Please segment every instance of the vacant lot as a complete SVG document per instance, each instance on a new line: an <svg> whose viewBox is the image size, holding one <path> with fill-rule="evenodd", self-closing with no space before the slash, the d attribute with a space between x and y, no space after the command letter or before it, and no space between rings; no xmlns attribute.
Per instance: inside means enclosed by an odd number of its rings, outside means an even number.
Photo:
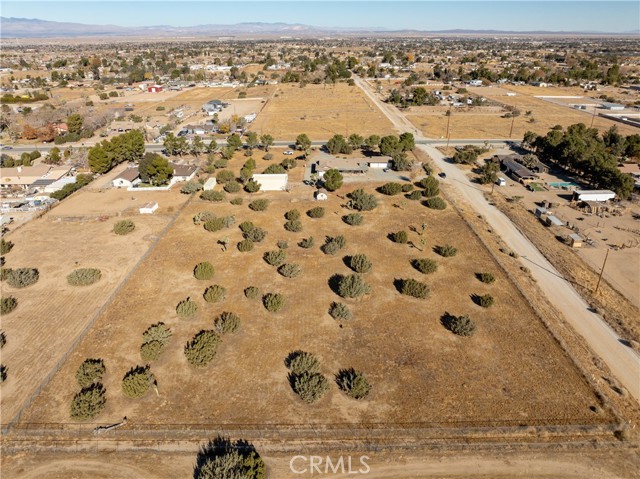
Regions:
<svg viewBox="0 0 640 479"><path fill-rule="evenodd" d="M342 83L334 85L308 85L303 88L286 84L280 85L250 128L257 132L269 133L279 140L291 140L301 133L307 133L312 140L320 140L327 139L336 134L348 135L352 133L357 133L366 136L373 134L386 135L395 133L389 121L363 93L359 88ZM249 95L253 95L250 90Z"/></svg>
<svg viewBox="0 0 640 479"><path fill-rule="evenodd" d="M580 374L457 213L451 207L439 212L400 197L379 197L379 208L365 214L364 224L354 227L342 223L344 199L334 194L322 205L327 209L325 217L311 220L303 212L319 204L310 200L312 189L299 188L293 193L259 193L253 196L272 200L267 212L253 212L245 204L208 203L198 199L188 206L28 412L24 422L69 422L69 404L78 388L73 375L85 357L103 357L106 367L107 406L97 420L108 422L125 416L138 423L257 423L420 422L431 423L488 422L504 424L537 423L554 424L606 422L611 419L607 412L596 414L589 408L599 403ZM143 330L161 320L171 327L174 335L164 355L150 366L158 382L158 392L137 400L125 398L121 391L121 378L131 367L142 363L139 353ZM329 285L332 274L348 274L343 257L364 252L373 263L373 270L365 275L373 293L360 300L345 300L355 317L341 325L326 313L332 301L341 301ZM315 405L306 405L290 390L284 358L298 348L318 355L322 371L332 384L329 393ZM237 334L226 336L210 366L196 370L187 363L182 348L199 330L213 328L213 318L223 311L234 311L243 321ZM364 371L374 386L369 399L359 402L345 397L332 382L334 373L349 366ZM302 274L296 279L284 278L262 259L263 253L276 248L276 240L288 240L287 261L302 266ZM470 339L453 335L439 323L444 313L469 314L478 324L478 332ZM210 210L218 215L235 215L237 224L213 234L192 223L194 213ZM242 238L237 225L248 219L269 233L250 253L240 253L234 245ZM425 251L391 242L386 234L427 223ZM252 285L264 292L284 293L287 305L278 313L268 313L258 300L244 298L243 289ZM430 298L423 300L401 296L394 287L394 279L414 278L430 284ZM345 235L346 247L334 256L325 255L319 247L326 235ZM295 234L284 230L284 213L292 208L300 209L304 231ZM176 304L189 296L200 306L194 319L178 319L175 310ZM191 273L195 264L208 259L217 269L212 281L197 281ZM425 277L411 267L411 258L428 257L438 262L438 271ZM220 284L227 289L227 298L220 303L206 303L201 296L209 284ZM475 305L469 295L491 293L497 303L487 310ZM445 259L433 253L434 246L451 243L459 249L457 256ZM491 286L477 281L475 272L492 271L498 280ZM296 242L313 235L317 243L312 249L301 249ZM216 241L225 237L231 242L225 253ZM410 239L420 245L417 233L410 233Z"/></svg>
<svg viewBox="0 0 640 479"><path fill-rule="evenodd" d="M99 221L96 215L113 215L127 212L120 209L129 202L130 193L115 190L108 193L89 191L77 193L42 218L34 220L6 237L16 245L6 256L6 268L34 267L39 270L39 282L23 289L15 289L2 282L2 296L14 296L19 301L16 310L2 317L2 328L7 336L7 342L2 351L2 362L8 369L8 380L2 384L2 424L10 421L66 352L117 286L146 251L155 237L170 220L167 207L153 216L134 216L136 229L127 236L117 236L111 231L116 218ZM83 287L67 285L66 276L76 268L99 268L103 277L94 285ZM163 193L176 207L187 199L175 192ZM137 198L136 205L142 204L147 199Z"/></svg>

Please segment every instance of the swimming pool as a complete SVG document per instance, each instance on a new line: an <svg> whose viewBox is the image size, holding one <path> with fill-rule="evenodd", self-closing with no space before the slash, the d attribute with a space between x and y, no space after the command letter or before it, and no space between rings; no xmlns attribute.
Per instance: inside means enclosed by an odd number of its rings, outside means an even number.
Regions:
<svg viewBox="0 0 640 479"><path fill-rule="evenodd" d="M573 182L551 182L547 184L553 188L563 189L578 188L581 186Z"/></svg>

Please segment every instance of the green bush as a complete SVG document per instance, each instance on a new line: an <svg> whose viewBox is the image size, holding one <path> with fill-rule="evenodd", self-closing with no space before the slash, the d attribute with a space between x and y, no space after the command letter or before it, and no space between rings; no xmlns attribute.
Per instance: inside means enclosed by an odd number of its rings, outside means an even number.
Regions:
<svg viewBox="0 0 640 479"><path fill-rule="evenodd" d="M330 255L334 255L338 253L346 244L346 239L341 235L335 237L331 237L327 236L325 239L325 243L321 248L324 253Z"/></svg>
<svg viewBox="0 0 640 479"><path fill-rule="evenodd" d="M315 242L313 236L310 236L312 237L302 239L297 245L304 249L309 249L313 247Z"/></svg>
<svg viewBox="0 0 640 479"><path fill-rule="evenodd" d="M389 237L393 242L401 244L405 244L408 243L408 235L406 231L401 230L401 231L390 233Z"/></svg>
<svg viewBox="0 0 640 479"><path fill-rule="evenodd" d="M105 406L106 400L106 391L103 385L99 383L97 384L92 384L85 388L75 395L71 404L70 413L71 419L80 420L92 419L102 412Z"/></svg>
<svg viewBox="0 0 640 479"><path fill-rule="evenodd" d="M131 232L135 229L135 225L133 221L129 220L122 220L115 223L113 229L114 233L120 235L125 235Z"/></svg>
<svg viewBox="0 0 640 479"><path fill-rule="evenodd" d="M424 203L428 208L433 209L440 210L444 210L447 206L445 201L442 198L435 196L434 197L428 198Z"/></svg>
<svg viewBox="0 0 640 479"><path fill-rule="evenodd" d="M267 232L259 227L256 227L252 229L243 234L243 238L250 240L255 243L256 243L260 242L264 240L267 234Z"/></svg>
<svg viewBox="0 0 640 479"><path fill-rule="evenodd" d="M417 281L413 279L407 279L403 280L400 280L400 290L401 294L421 299L425 299L428 295L429 291L429 287L425 284Z"/></svg>
<svg viewBox="0 0 640 479"><path fill-rule="evenodd" d="M197 303L196 303L189 298L186 299L179 302L176 308L176 313L183 318L189 318L196 314L198 307Z"/></svg>
<svg viewBox="0 0 640 479"><path fill-rule="evenodd" d="M193 475L193 479L266 479L266 465L252 445L243 440L233 442L226 438L219 437L200 450L197 457Z"/></svg>
<svg viewBox="0 0 640 479"><path fill-rule="evenodd" d="M199 280L209 280L215 275L215 270L212 264L206 261L204 262L198 263L195 267L193 271L194 277Z"/></svg>
<svg viewBox="0 0 640 479"><path fill-rule="evenodd" d="M244 187L244 190L249 193L254 193L260 190L261 186L258 182L252 179L251 179L246 182L246 183Z"/></svg>
<svg viewBox="0 0 640 479"><path fill-rule="evenodd" d="M300 266L296 264L283 264L278 268L278 272L283 276L289 278L295 278L301 274L302 270Z"/></svg>
<svg viewBox="0 0 640 479"><path fill-rule="evenodd" d="M478 280L486 284L491 284L495 282L495 277L492 273L488 272L485 272L481 273L476 273L476 276Z"/></svg>
<svg viewBox="0 0 640 479"><path fill-rule="evenodd" d="M254 224L249 221L245 221L239 224L239 229L244 233L250 232L252 230L256 228Z"/></svg>
<svg viewBox="0 0 640 479"><path fill-rule="evenodd" d="M288 231L293 232L298 232L302 231L303 227L301 221L297 220L289 220L284 224L284 228Z"/></svg>
<svg viewBox="0 0 640 479"><path fill-rule="evenodd" d="M330 315L333 319L340 320L349 320L353 317L352 313L347 306L343 303L336 302L332 302L328 311Z"/></svg>
<svg viewBox="0 0 640 479"><path fill-rule="evenodd" d="M285 251L278 249L280 250L275 250L264 253L263 258L268 264L274 266L278 266L282 265L285 261L287 256Z"/></svg>
<svg viewBox="0 0 640 479"><path fill-rule="evenodd" d="M238 206L243 204L243 198L239 197L235 197L237 198L233 198L230 202L230 204Z"/></svg>
<svg viewBox="0 0 640 479"><path fill-rule="evenodd" d="M181 187L180 192L184 194L192 194L197 192L203 189L203 185L200 183L196 181L190 181L188 182L187 182Z"/></svg>
<svg viewBox="0 0 640 479"><path fill-rule="evenodd" d="M423 190L422 194L426 197L433 197L439 194L439 182L436 178L432 176L427 177L422 179L418 184Z"/></svg>
<svg viewBox="0 0 640 479"><path fill-rule="evenodd" d="M224 184L235 180L235 176L234 173L228 170L222 170L216 175L216 179L217 183Z"/></svg>
<svg viewBox="0 0 640 479"><path fill-rule="evenodd" d="M171 329L163 323L159 322L149 327L143 334L143 342L140 351L141 357L143 361L152 361L158 359L171 339L172 335Z"/></svg>
<svg viewBox="0 0 640 479"><path fill-rule="evenodd" d="M288 249L289 245L287 241L285 240L278 240L276 244L278 248L284 250L284 249Z"/></svg>
<svg viewBox="0 0 640 479"><path fill-rule="evenodd" d="M437 263L430 259L423 258L419 259L415 259L411 261L412 266L421 273L426 274L434 273L437 269Z"/></svg>
<svg viewBox="0 0 640 479"><path fill-rule="evenodd" d="M351 274L353 275L341 276L338 279L338 294L344 298L356 298L362 296L371 292L371 288L362 278L359 274Z"/></svg>
<svg viewBox="0 0 640 479"><path fill-rule="evenodd" d="M487 308L491 307L494 303L494 299L492 295L489 294L481 295L474 294L471 299L478 305L482 307Z"/></svg>
<svg viewBox="0 0 640 479"><path fill-rule="evenodd" d="M202 330L194 336L194 338L185 345L184 352L187 359L190 364L196 367L206 367L210 362L215 357L219 343L221 342L220 336L213 330Z"/></svg>
<svg viewBox="0 0 640 479"><path fill-rule="evenodd" d="M98 281L101 277L101 273L100 269L92 268L81 268L74 271L67 276L67 280L68 284L75 286L85 286L90 285Z"/></svg>
<svg viewBox="0 0 640 479"><path fill-rule="evenodd" d="M476 328L475 322L466 315L460 316L456 316L445 314L441 320L444 327L455 334L461 336L471 336L475 334Z"/></svg>
<svg viewBox="0 0 640 479"><path fill-rule="evenodd" d="M213 164L213 166L217 169L222 169L227 168L228 164L228 160L223 158L218 158L220 159L215 160ZM232 180L234 179L234 177L233 173L229 172Z"/></svg>
<svg viewBox="0 0 640 479"><path fill-rule="evenodd" d="M205 191L200 194L200 198L207 201L217 202L222 201L225 199L225 193L221 191L220 191L209 190Z"/></svg>
<svg viewBox="0 0 640 479"><path fill-rule="evenodd" d="M257 299L260 295L260 291L258 287L252 286L250 286L244 289L244 295L249 299Z"/></svg>
<svg viewBox="0 0 640 479"><path fill-rule="evenodd" d="M155 360L159 358L164 348L162 344L158 341L149 341L141 345L140 351L141 359L146 362Z"/></svg>
<svg viewBox="0 0 640 479"><path fill-rule="evenodd" d="M325 213L325 208L321 207L315 207L309 210L308 210L306 214L311 218L320 218L324 217Z"/></svg>
<svg viewBox="0 0 640 479"><path fill-rule="evenodd" d="M37 269L33 268L19 268L9 270L6 280L9 285L15 288L21 288L29 286L37 282L39 278L39 273Z"/></svg>
<svg viewBox="0 0 640 479"><path fill-rule="evenodd" d="M214 218L209 220L204 223L204 229L210 232L216 232L221 230L226 227L225 226L225 219L221 217L217 217L219 218Z"/></svg>
<svg viewBox="0 0 640 479"><path fill-rule="evenodd" d="M311 404L317 401L323 397L329 389L329 385L327 380L321 373L313 373L305 372L299 375L296 375L291 378L292 382L292 388L304 402Z"/></svg>
<svg viewBox="0 0 640 479"><path fill-rule="evenodd" d="M416 191L412 191L410 194L406 195L407 198L411 200L421 200L423 196L423 194L421 191L415 190Z"/></svg>
<svg viewBox="0 0 640 479"><path fill-rule="evenodd" d="M377 201L374 195L366 193L363 189L358 189L347 195L349 199L348 206L351 210L352 209L359 211L369 211L374 209L377 205Z"/></svg>
<svg viewBox="0 0 640 479"><path fill-rule="evenodd" d="M363 254L358 254L348 257L348 264L351 269L357 273L366 273L370 271L372 267L371 261Z"/></svg>
<svg viewBox="0 0 640 479"><path fill-rule="evenodd" d="M237 249L241 252L248 252L252 250L254 246L254 244L251 240L245 239L244 239L237 244Z"/></svg>
<svg viewBox="0 0 640 479"><path fill-rule="evenodd" d="M300 212L296 209L292 209L285 213L285 219L290 221L295 220L299 220L301 216Z"/></svg>
<svg viewBox="0 0 640 479"><path fill-rule="evenodd" d="M336 377L336 382L340 390L341 390L348 396L354 399L360 400L366 398L369 394L372 388L372 387L363 373L352 368L340 370Z"/></svg>
<svg viewBox="0 0 640 479"><path fill-rule="evenodd" d="M364 219L363 215L358 213L352 213L350 214L344 215L342 218L343 220L346 224L356 226L362 224L362 223Z"/></svg>
<svg viewBox="0 0 640 479"><path fill-rule="evenodd" d="M391 196L399 194L403 191L402 185L400 183L390 182L378 188L378 191L383 194Z"/></svg>
<svg viewBox="0 0 640 479"><path fill-rule="evenodd" d="M248 205L251 210L256 211L262 211L266 210L269 204L269 201L265 199L256 199L258 200L254 200Z"/></svg>
<svg viewBox="0 0 640 479"><path fill-rule="evenodd" d="M10 313L16 308L18 303L16 298L10 296L7 297L2 297L0 301L0 314L5 315Z"/></svg>
<svg viewBox="0 0 640 479"><path fill-rule="evenodd" d="M86 388L95 383L101 382L101 381L106 370L102 359L96 359L88 358L81 364L76 373L76 380L81 388Z"/></svg>
<svg viewBox="0 0 640 479"><path fill-rule="evenodd" d="M223 334L233 333L239 329L240 325L240 318L235 314L231 312L223 312L214 320L214 324L217 331Z"/></svg>
<svg viewBox="0 0 640 479"><path fill-rule="evenodd" d="M6 281L13 270L10 268L0 268L0 281Z"/></svg>
<svg viewBox="0 0 640 479"><path fill-rule="evenodd" d="M151 385L155 383L154 375L151 372L149 366L137 366L127 372L124 377L122 383L122 390L125 396L132 398L141 398L150 390Z"/></svg>
<svg viewBox="0 0 640 479"><path fill-rule="evenodd" d="M14 245L11 241L7 241L4 239L0 239L0 255L4 255L10 252Z"/></svg>
<svg viewBox="0 0 640 479"><path fill-rule="evenodd" d="M456 255L458 250L454 247L450 245L445 245L443 246L437 246L434 248L435 252L441 256L446 257L452 257Z"/></svg>
<svg viewBox="0 0 640 479"><path fill-rule="evenodd" d="M285 303L285 299L283 295L278 293L268 293L263 296L263 304L266 309L270 312L278 312L283 308Z"/></svg>
<svg viewBox="0 0 640 479"><path fill-rule="evenodd" d="M214 285L207 287L203 295L203 296L206 301L210 303L214 303L219 302L225 299L226 295L226 288L219 285Z"/></svg>
<svg viewBox="0 0 640 479"><path fill-rule="evenodd" d="M300 350L298 350L289 354L285 361L285 366L290 370L292 374L297 375L307 372L310 373L314 373L319 371L320 363L316 356L311 353Z"/></svg>
<svg viewBox="0 0 640 479"><path fill-rule="evenodd" d="M211 212L207 211L197 213L193 218L193 221L195 225L200 225L201 223L205 223L216 218L215 214Z"/></svg>
<svg viewBox="0 0 640 479"><path fill-rule="evenodd" d="M263 172L263 174L282 174L286 173L286 170L282 165L278 164L270 164Z"/></svg>
<svg viewBox="0 0 640 479"><path fill-rule="evenodd" d="M242 186L236 181L230 181L223 186L225 192L230 193L238 193L242 188Z"/></svg>

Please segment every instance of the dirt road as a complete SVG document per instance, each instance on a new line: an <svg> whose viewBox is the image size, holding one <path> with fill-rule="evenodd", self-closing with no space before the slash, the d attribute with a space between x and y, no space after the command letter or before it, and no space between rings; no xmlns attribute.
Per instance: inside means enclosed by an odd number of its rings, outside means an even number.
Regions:
<svg viewBox="0 0 640 479"><path fill-rule="evenodd" d="M432 145L419 145L416 147L428 153L436 164L447 176L445 182L456 190L468 204L472 206L477 213L483 215L487 222L502 238L511 250L518 254L523 265L530 269L532 276L536 279L541 290L547 297L564 315L566 319L579 334L584 337L592 350L596 354L606 363L614 375L636 400L640 401L640 356L621 342L621 338L611 329L601 317L589 310L589 305L546 259L526 237L520 233L509 219L484 199L484 190L471 182L464 172L453 164L446 161L444 155ZM406 127L408 121L401 112L379 100L365 81L356 77L355 81L398 129L413 132L417 140L426 139L416 134L415 126Z"/></svg>

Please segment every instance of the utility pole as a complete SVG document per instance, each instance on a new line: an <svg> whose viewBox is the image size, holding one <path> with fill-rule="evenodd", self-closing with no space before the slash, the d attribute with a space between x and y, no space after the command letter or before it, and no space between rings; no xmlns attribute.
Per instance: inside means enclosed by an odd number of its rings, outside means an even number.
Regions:
<svg viewBox="0 0 640 479"><path fill-rule="evenodd" d="M447 148L449 147L450 133L450 128L449 130L451 115L451 108L449 108L449 109L447 112L448 121L447 122L447 142L446 146Z"/></svg>
<svg viewBox="0 0 640 479"><path fill-rule="evenodd" d="M515 117L516 117L514 113L512 113L512 120L510 129L509 138L513 137L512 136L513 126L514 128Z"/></svg>
<svg viewBox="0 0 640 479"><path fill-rule="evenodd" d="M596 294L598 290L601 280L606 263L610 249L607 249L604 261L603 262L596 287L594 291L594 294Z"/></svg>
<svg viewBox="0 0 640 479"><path fill-rule="evenodd" d="M596 108L594 105L593 110L592 118L591 122L590 127L591 129L593 126L596 114Z"/></svg>

